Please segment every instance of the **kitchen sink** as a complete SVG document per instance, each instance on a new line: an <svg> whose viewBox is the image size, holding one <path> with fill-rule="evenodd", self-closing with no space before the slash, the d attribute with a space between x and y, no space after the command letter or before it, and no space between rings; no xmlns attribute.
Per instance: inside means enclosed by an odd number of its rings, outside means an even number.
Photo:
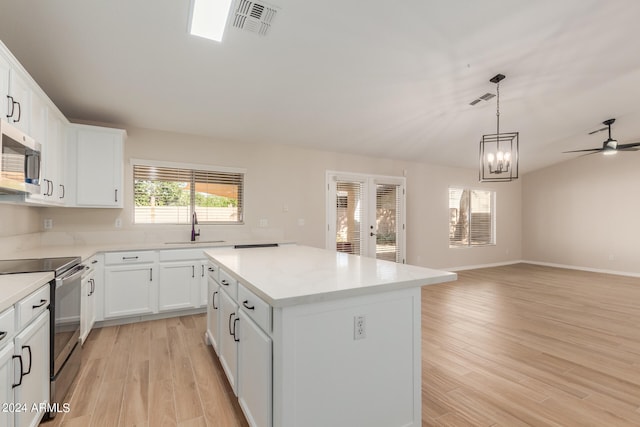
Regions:
<svg viewBox="0 0 640 427"><path fill-rule="evenodd" d="M164 243L170 245L175 244L204 244L219 243L223 243L226 241L222 240L212 240L208 241L182 241L170 242L166 242Z"/></svg>

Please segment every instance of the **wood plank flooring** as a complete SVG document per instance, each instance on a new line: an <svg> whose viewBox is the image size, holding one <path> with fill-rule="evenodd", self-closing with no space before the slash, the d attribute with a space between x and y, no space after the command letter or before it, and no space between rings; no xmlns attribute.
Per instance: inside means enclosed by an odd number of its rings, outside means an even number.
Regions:
<svg viewBox="0 0 640 427"><path fill-rule="evenodd" d="M640 426L640 279L529 265L518 265L461 272L457 282L423 288L422 298L423 392L423 426Z"/></svg>
<svg viewBox="0 0 640 427"><path fill-rule="evenodd" d="M460 272L458 282L426 287L422 291L423 401L423 426L640 426L640 279L520 264L511 266ZM203 340L206 318L203 314L93 330L85 344L82 370L70 395L71 412L60 415L42 426L247 426L246 422L213 351Z"/></svg>

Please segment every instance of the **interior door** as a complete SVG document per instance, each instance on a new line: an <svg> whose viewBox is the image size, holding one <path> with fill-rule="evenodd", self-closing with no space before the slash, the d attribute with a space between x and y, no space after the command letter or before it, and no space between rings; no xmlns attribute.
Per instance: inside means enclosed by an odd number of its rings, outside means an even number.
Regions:
<svg viewBox="0 0 640 427"><path fill-rule="evenodd" d="M327 233L326 248L342 252L371 257L396 262L404 262L405 256L405 179L401 177L387 177L327 172Z"/></svg>

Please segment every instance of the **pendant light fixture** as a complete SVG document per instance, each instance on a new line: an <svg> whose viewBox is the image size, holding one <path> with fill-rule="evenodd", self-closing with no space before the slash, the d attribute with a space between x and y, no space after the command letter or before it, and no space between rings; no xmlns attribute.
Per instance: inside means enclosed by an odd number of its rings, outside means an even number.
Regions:
<svg viewBox="0 0 640 427"><path fill-rule="evenodd" d="M498 74L489 80L497 85L497 91L496 95L497 103L496 115L497 121L496 134L483 135L480 144L480 150L479 157L480 163L479 178L480 182L496 182L511 181L518 178L518 166L519 132L500 133L500 90L499 92L500 82L506 77L502 74Z"/></svg>

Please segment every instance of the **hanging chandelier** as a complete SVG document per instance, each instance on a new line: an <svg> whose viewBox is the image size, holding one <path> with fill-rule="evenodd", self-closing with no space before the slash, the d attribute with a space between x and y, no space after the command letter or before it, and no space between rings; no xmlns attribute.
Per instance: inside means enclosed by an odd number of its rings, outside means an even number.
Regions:
<svg viewBox="0 0 640 427"><path fill-rule="evenodd" d="M511 181L518 178L518 166L519 132L500 133L500 106L499 102L500 96L500 82L506 77L502 74L498 74L489 80L497 85L497 91L496 95L497 101L496 117L497 119L496 134L483 135L480 144L480 150L479 157L480 163L479 178L480 182L496 182Z"/></svg>

